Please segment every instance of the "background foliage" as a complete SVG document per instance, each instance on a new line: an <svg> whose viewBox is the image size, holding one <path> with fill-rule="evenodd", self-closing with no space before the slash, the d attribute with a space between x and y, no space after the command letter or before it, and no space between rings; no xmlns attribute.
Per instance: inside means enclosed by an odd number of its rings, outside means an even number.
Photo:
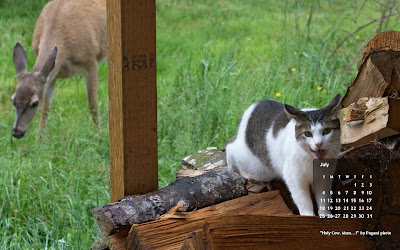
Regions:
<svg viewBox="0 0 400 250"><path fill-rule="evenodd" d="M340 0L316 1L220 0L158 0L157 5L158 126L159 160L159 184L164 186L171 182L182 158L189 154L209 146L224 147L225 141L234 135L238 120L244 110L252 103L261 99L273 99L299 107L324 106L337 93L344 94L347 85L356 74L356 68L354 64L347 70L347 66L364 39L374 32L376 26L371 25L350 34L364 24L381 16L378 1L356 1ZM91 121L87 106L83 75L65 80L58 80L46 135L43 143L39 143L39 115L34 119L25 137L19 141L11 137L11 129L15 113L10 98L16 87L15 75L11 57L13 45L19 40L27 49L29 69L33 66L36 58L30 46L35 22L46 0L29 1L21 0L0 0L0 145L0 249L87 249L97 237L97 228L91 213L91 209L109 202L109 166L107 64L103 62L100 67L99 82L100 128L96 128ZM396 22L391 20L382 29L397 29Z"/></svg>

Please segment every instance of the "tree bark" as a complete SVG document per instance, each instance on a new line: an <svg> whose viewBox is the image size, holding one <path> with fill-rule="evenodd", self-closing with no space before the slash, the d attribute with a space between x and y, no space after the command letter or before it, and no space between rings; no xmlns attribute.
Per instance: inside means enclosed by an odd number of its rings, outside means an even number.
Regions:
<svg viewBox="0 0 400 250"><path fill-rule="evenodd" d="M183 203L182 207L184 211L188 211L209 206L228 200L240 197L247 194L244 181L239 175L232 171L226 170L222 170L212 171L196 177L188 177L178 180L174 183L166 187L144 195L128 196L116 202L108 204L93 210L93 214L103 235L108 236L134 224L138 224L157 219L179 203Z"/></svg>

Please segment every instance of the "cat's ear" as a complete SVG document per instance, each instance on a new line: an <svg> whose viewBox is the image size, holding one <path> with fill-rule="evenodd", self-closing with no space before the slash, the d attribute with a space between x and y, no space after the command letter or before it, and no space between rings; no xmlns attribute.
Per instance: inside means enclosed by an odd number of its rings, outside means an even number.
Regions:
<svg viewBox="0 0 400 250"><path fill-rule="evenodd" d="M302 120L306 119L306 113L290 105L285 104L284 107L285 112L288 117L290 118L294 118L296 120Z"/></svg>
<svg viewBox="0 0 400 250"><path fill-rule="evenodd" d="M329 114L332 113L337 114L338 111L342 108L341 103L341 98L340 94L337 94L326 107L325 106L322 110L325 114Z"/></svg>

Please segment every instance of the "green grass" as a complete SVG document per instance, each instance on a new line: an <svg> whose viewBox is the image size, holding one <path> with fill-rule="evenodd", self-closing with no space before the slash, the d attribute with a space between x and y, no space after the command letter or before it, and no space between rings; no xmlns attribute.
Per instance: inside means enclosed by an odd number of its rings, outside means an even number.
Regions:
<svg viewBox="0 0 400 250"><path fill-rule="evenodd" d="M158 128L159 156L159 184L164 186L173 181L181 159L187 155L209 146L224 147L225 141L234 135L238 120L244 110L252 103L261 99L273 99L300 107L323 106L337 93L344 94L347 85L356 74L355 64L346 75L343 70L364 38L373 30L372 26L356 34L362 39L350 38L335 54L331 55L338 42L358 26L379 15L373 8L367 8L360 16L359 24L354 22L354 11L363 1L332 0L326 1L278 1L256 0L247 1L231 0L158 0L157 5ZM34 25L42 7L48 1L1 0L0 8L0 104L0 249L87 249L97 237L97 228L91 213L91 209L109 202L109 153L108 128L107 63L103 62L100 67L99 82L100 128L93 126L88 111L83 77L79 75L70 79L57 81L57 85L44 143L39 142L39 115L34 119L25 137L19 141L11 137L11 129L15 112L10 99L16 85L14 69L11 58L12 49L16 41L20 41L27 51L29 68L33 67L36 57L30 47ZM397 28L390 24L389 29Z"/></svg>

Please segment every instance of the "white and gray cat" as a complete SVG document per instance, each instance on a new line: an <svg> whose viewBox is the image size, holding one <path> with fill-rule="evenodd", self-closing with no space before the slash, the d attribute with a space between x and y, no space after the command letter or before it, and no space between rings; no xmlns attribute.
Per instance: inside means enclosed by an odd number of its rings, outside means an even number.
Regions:
<svg viewBox="0 0 400 250"><path fill-rule="evenodd" d="M340 108L340 96L338 93L327 106L321 109L299 109L270 100L260 101L250 106L244 113L239 124L237 135L228 142L226 148L228 167L238 172L243 171L251 175L258 181L270 181L277 178L282 179L286 184L301 215L314 215L313 205L309 189L313 184L313 159L336 158L340 150L340 124L337 114ZM317 203L319 208L328 204L322 195L322 190L330 188L330 181L319 184L312 187L315 194ZM318 209L319 214L330 214L330 211Z"/></svg>

